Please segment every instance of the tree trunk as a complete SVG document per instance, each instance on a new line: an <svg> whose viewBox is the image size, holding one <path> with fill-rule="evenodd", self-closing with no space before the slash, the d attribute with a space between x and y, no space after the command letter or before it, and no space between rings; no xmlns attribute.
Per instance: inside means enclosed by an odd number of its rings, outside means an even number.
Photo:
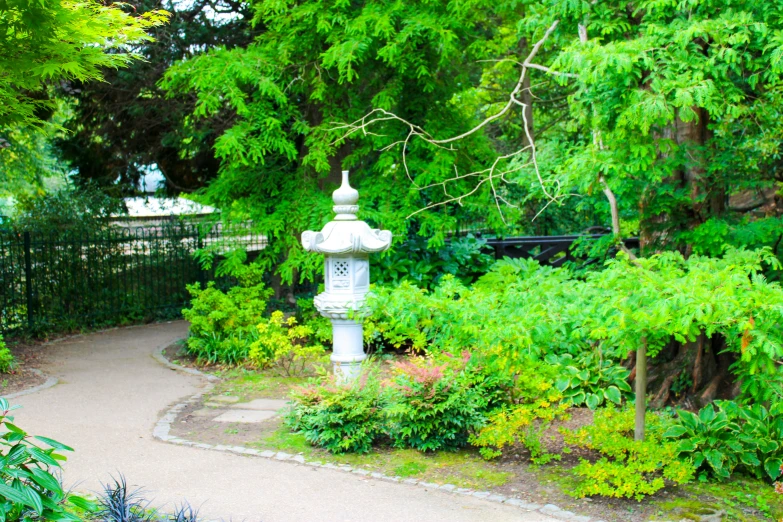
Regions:
<svg viewBox="0 0 783 522"><path fill-rule="evenodd" d="M636 362L635 396L635 428L634 439L638 441L643 441L645 436L646 391L647 385L647 355L646 353L647 343L646 339L643 339L637 351Z"/></svg>

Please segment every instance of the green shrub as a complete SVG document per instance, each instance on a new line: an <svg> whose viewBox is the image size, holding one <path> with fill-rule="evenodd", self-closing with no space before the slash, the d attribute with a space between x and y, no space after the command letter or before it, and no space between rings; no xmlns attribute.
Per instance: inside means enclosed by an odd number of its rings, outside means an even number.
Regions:
<svg viewBox="0 0 783 522"><path fill-rule="evenodd" d="M257 334L256 339L250 347L249 356L250 362L258 367L274 367L282 376L296 376L304 374L309 368L310 363L325 353L324 347L316 343L311 343L310 339L313 335L313 330L307 325L298 325L295 317L290 317L286 319L281 311L275 311L268 320L261 322L256 326Z"/></svg>
<svg viewBox="0 0 783 522"><path fill-rule="evenodd" d="M731 369L736 379L753 384L742 388L745 399L758 401L777 397L770 388L781 381L778 361L783 355L783 309L777 304L783 301L783 291L779 284L767 282L760 274L763 265L778 263L767 248L755 251L729 249L718 259L668 252L631 261L624 254L607 262L605 268L578 279L568 270L540 266L533 260L504 260L495 264L489 272L470 287L447 275L430 291L404 282L395 287L377 287L367 301L367 335L397 347L410 347L432 353L445 351L458 352L467 347L493 367L516 374L527 361L551 355L591 353L600 350L607 365L625 358L644 341L650 358L673 340L684 344L703 335L707 338L718 336L726 342L726 350L737 356ZM586 386L584 400L591 405L618 398L615 391L605 392L578 368L575 382L559 383L574 392L576 399ZM619 370L610 379L617 384L623 377Z"/></svg>
<svg viewBox="0 0 783 522"><path fill-rule="evenodd" d="M531 460L537 464L543 464L552 460L560 460L560 455L546 452L540 439L542 434L554 420L566 416L569 405L563 401L563 394L552 384L560 367L531 359L517 376L514 385L510 390L510 402L495 410L488 416L487 424L469 438L470 444L480 448L479 452L486 460L501 456L503 449L516 443L522 444L530 453Z"/></svg>
<svg viewBox="0 0 783 522"><path fill-rule="evenodd" d="M74 451L66 445L45 437L32 436L13 424L13 417L8 414L12 410L5 399L0 398L0 425L5 431L0 437L0 518L6 521L54 520L69 521L80 521L79 517L73 512L74 508L90 511L94 510L94 505L83 498L66 492L54 474L60 467L59 461L66 460L61 451ZM43 443L47 448L37 445L33 439Z"/></svg>
<svg viewBox="0 0 783 522"><path fill-rule="evenodd" d="M458 364L437 364L431 359L413 358L395 364L395 373L386 389L389 405L386 411L390 435L394 445L398 447L409 447L423 451L454 450L467 444L469 435L485 424L491 399L481 374L467 367L470 357L469 352L465 352Z"/></svg>
<svg viewBox="0 0 783 522"><path fill-rule="evenodd" d="M183 310L183 317L191 323L187 343L187 351L203 362L217 364L238 364L248 357L250 347L257 338L255 328L261 321L272 291L266 287L261 280L263 273L257 266L251 265L244 267L238 274L239 284L225 292L215 287L214 281L209 283L203 290L199 284L189 285L188 290L191 295L191 307Z"/></svg>
<svg viewBox="0 0 783 522"><path fill-rule="evenodd" d="M0 337L0 373L8 373L16 367L16 362L14 357L6 345L1 335Z"/></svg>
<svg viewBox="0 0 783 522"><path fill-rule="evenodd" d="M333 377L325 378L318 383L294 390L291 395L291 407L285 417L285 423L292 431L302 433L307 441L315 446L322 447L334 453L354 452L359 453L368 453L374 442L384 432L383 403L379 380L374 370L367 367L361 377L350 383L337 383Z"/></svg>
<svg viewBox="0 0 783 522"><path fill-rule="evenodd" d="M488 271L495 258L487 252L486 240L469 235L453 238L436 249L430 247L426 238L419 236L412 236L402 243L394 246L385 254L375 261L374 270L374 278L377 283L396 285L403 281L408 281L425 288L432 288L446 275L452 276L468 284Z"/></svg>
<svg viewBox="0 0 783 522"><path fill-rule="evenodd" d="M210 332L198 337L192 336L187 339L187 350L200 364L211 364L236 365L243 363L249 356L251 347L258 337L257 331L253 326L239 329L229 333Z"/></svg>
<svg viewBox="0 0 783 522"><path fill-rule="evenodd" d="M687 411L678 411L678 418L663 436L676 441L680 455L691 459L699 472L701 479L714 478L725 481L739 467L747 474L773 482L780 476L783 463L783 405L777 404L769 411L762 405L744 406L731 401L716 401L715 406L710 404L701 409L697 415Z"/></svg>
<svg viewBox="0 0 783 522"><path fill-rule="evenodd" d="M673 484L682 484L693 480L694 466L690 461L678 459L679 451L677 443L668 442L662 437L665 421L653 413L648 413L646 421L647 429L644 442L633 440L634 424L634 413L633 409L617 410L612 406L596 411L593 424L574 431L562 430L566 443L580 448L598 452L604 456L594 463L584 459L572 470L581 480L572 493L578 497L596 495L619 498L634 498L640 501L644 496L653 494L665 486L667 480Z"/></svg>

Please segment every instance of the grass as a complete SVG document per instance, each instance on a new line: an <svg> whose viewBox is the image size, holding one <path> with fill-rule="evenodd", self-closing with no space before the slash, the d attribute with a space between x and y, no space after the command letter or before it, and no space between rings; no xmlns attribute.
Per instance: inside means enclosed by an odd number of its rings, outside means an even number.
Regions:
<svg viewBox="0 0 783 522"><path fill-rule="evenodd" d="M217 396L222 395L239 397L239 401L247 401L259 398L285 398L292 388L306 383L308 377L283 377L276 374L271 370L250 370L241 367L218 371L213 374L221 378L208 396Z"/></svg>
<svg viewBox="0 0 783 522"><path fill-rule="evenodd" d="M496 466L482 459L475 451L467 449L453 452L422 453L416 450L379 447L369 454L352 454L334 455L324 450L310 446L303 435L291 433L284 425L256 444L260 448L270 449L303 455L308 460L318 460L347 465L402 478L414 478L420 480L477 489L485 489L504 485L513 477L512 473L498 470Z"/></svg>

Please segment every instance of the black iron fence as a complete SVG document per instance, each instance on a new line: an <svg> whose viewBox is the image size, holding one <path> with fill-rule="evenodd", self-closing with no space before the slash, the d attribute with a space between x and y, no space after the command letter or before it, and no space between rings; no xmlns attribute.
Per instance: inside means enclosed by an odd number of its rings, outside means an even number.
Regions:
<svg viewBox="0 0 783 522"><path fill-rule="evenodd" d="M113 226L107 229L89 232L0 231L0 331L36 334L51 331L67 331L87 327L136 322L159 318L176 317L188 302L186 284L213 279L214 274L201 268L192 255L196 250L207 246L231 248L220 228L211 224L168 223L135 227ZM248 226L247 232L234 235L229 242L238 243L251 251L265 247L264 237L251 233Z"/></svg>
<svg viewBox="0 0 783 522"><path fill-rule="evenodd" d="M588 241L595 241L607 237L606 233L600 234L569 235L559 236L536 236L514 237L501 239L491 238L487 240L487 245L493 248L496 260L506 257L515 258L530 258L535 259L541 263L559 267L567 261L585 261L576 257L572 247L577 240ZM627 238L622 240L627 248L639 248L639 238Z"/></svg>

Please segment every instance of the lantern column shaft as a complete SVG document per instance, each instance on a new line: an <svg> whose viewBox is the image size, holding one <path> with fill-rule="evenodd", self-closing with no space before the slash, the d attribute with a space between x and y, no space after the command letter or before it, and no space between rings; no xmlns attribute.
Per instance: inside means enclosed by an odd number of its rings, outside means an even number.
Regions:
<svg viewBox="0 0 783 522"><path fill-rule="evenodd" d="M333 330L333 352L331 358L335 374L346 380L352 380L359 374L362 362L368 356L364 353L363 346L363 328L361 323L347 319L331 319Z"/></svg>

